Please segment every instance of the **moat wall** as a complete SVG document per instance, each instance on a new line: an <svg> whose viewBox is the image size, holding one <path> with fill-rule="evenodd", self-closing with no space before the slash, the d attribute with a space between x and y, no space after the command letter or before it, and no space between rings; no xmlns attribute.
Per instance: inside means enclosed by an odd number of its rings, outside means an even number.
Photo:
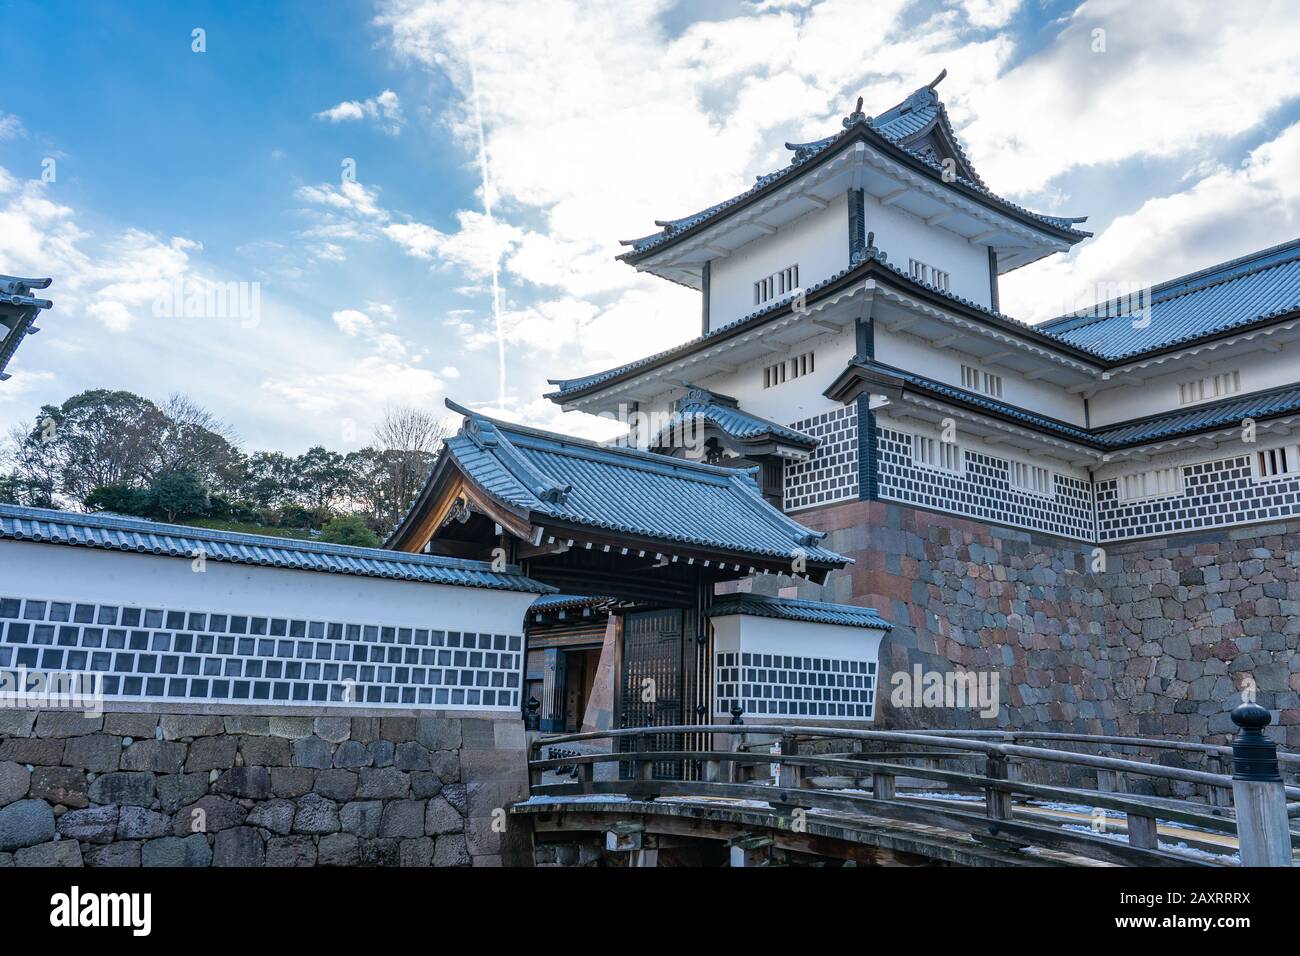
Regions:
<svg viewBox="0 0 1300 956"><path fill-rule="evenodd" d="M532 845L526 826L500 812L527 791L522 720L379 713L326 715L109 712L89 719L79 712L0 710L0 866L436 866L531 865Z"/></svg>
<svg viewBox="0 0 1300 956"><path fill-rule="evenodd" d="M797 514L799 521L829 533L826 545L856 560L850 568L833 574L824 588L801 584L800 596L877 607L895 626L882 645L876 726L1035 729L1227 742L1234 729L1228 714L1251 679L1259 702L1273 713L1269 736L1288 748L1300 749L1300 520L1195 533L1105 547L1105 571L1091 571L1093 546L884 502L854 502ZM964 709L894 707L890 701L890 674L921 669L988 671L999 674L1000 710L992 719ZM774 592L786 581L758 579L754 588Z"/></svg>

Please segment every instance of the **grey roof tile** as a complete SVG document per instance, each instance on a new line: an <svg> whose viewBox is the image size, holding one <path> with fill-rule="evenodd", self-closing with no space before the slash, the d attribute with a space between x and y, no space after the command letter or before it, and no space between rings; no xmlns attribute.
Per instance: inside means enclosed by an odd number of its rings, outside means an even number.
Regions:
<svg viewBox="0 0 1300 956"><path fill-rule="evenodd" d="M551 593L556 589L528 578L515 567L498 573L490 563L274 537L225 532L105 514L85 514L0 504L0 539L35 542L192 559L202 554L205 560L438 584L541 593Z"/></svg>
<svg viewBox="0 0 1300 956"><path fill-rule="evenodd" d="M793 621L891 630L893 625L884 619L875 609L850 605L833 604L804 600L772 597L748 593L734 593L717 597L706 614L710 617L744 614Z"/></svg>
<svg viewBox="0 0 1300 956"><path fill-rule="evenodd" d="M764 500L751 470L728 469L619 446L609 446L493 420L453 405L467 417L465 426L446 443L446 452L472 481L501 503L542 523L550 521L736 554L767 558L787 558L801 553L811 563L843 565L849 560L817 543L825 536L796 522Z"/></svg>

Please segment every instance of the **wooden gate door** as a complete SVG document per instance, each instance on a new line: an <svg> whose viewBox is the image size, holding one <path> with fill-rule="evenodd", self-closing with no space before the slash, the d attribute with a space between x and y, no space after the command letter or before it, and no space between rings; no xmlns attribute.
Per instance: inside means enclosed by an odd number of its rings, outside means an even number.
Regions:
<svg viewBox="0 0 1300 956"><path fill-rule="evenodd" d="M630 727L679 725L683 723L683 612L681 608L627 613L624 620L618 727ZM682 734L654 734L649 742L654 750L682 750ZM678 779L683 775L679 760L655 763L655 777ZM631 751L637 746L636 738L620 738L620 750ZM630 765L621 765L621 774L630 775Z"/></svg>

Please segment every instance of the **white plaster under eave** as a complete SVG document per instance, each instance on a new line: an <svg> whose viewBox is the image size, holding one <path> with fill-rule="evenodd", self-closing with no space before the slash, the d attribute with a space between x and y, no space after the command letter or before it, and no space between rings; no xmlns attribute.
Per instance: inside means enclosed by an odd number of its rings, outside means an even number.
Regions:
<svg viewBox="0 0 1300 956"><path fill-rule="evenodd" d="M786 355L800 351L800 344L830 331L850 329L866 307L873 284L868 279L808 305L800 312L792 312L772 319L744 332L621 382L598 386L599 391L562 403L565 411L579 410L593 413L618 411L620 403L651 400L684 381L701 383L712 376L735 372L742 366L757 359Z"/></svg>
<svg viewBox="0 0 1300 956"><path fill-rule="evenodd" d="M747 614L731 614L712 617L715 655L734 652L820 658L835 661L855 661L870 666L872 701L865 716L801 715L797 713L756 714L747 708L744 717L745 723L800 720L862 723L874 720L875 710L874 701L880 679L879 648L885 633L884 629L793 621ZM719 723L729 722L731 714L719 712L719 700L715 697L713 704ZM772 670L789 670L782 666Z"/></svg>

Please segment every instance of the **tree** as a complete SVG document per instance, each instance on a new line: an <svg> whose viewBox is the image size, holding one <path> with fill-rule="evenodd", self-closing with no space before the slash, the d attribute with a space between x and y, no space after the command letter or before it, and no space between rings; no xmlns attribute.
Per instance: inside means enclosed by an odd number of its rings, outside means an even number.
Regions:
<svg viewBox="0 0 1300 956"><path fill-rule="evenodd" d="M181 517L201 516L208 507L208 491L197 474L192 471L183 469L172 471L161 471L150 486L150 491L157 513L172 523Z"/></svg>
<svg viewBox="0 0 1300 956"><path fill-rule="evenodd" d="M97 487L88 494L82 504L90 511L104 511L126 515L150 517L154 514L156 502L155 497L151 490L120 483Z"/></svg>
<svg viewBox="0 0 1300 956"><path fill-rule="evenodd" d="M237 487L242 477L243 457L237 447L238 438L233 429L187 396L174 393L161 407L153 441L157 471L193 471L210 487L227 492Z"/></svg>
<svg viewBox="0 0 1300 956"><path fill-rule="evenodd" d="M324 542L363 547L380 547L380 539L365 523L364 519L359 515L341 515L332 519L322 530L317 540Z"/></svg>
<svg viewBox="0 0 1300 956"><path fill-rule="evenodd" d="M433 463L449 432L448 422L427 410L408 406L389 406L373 432L374 448L362 450L371 454L364 456L365 476L361 495L378 526L386 530L395 526L413 502L431 471Z"/></svg>
<svg viewBox="0 0 1300 956"><path fill-rule="evenodd" d="M162 421L159 410L148 400L129 392L98 389L85 391L68 399L60 406L44 406L25 440L23 453L30 458L41 458L57 477L56 491L81 501L96 487L122 483L142 483L153 474L155 456L153 439Z"/></svg>
<svg viewBox="0 0 1300 956"><path fill-rule="evenodd" d="M279 452L256 452L247 459L241 496L265 509L282 507L293 502L294 494L295 468L293 459Z"/></svg>
<svg viewBox="0 0 1300 956"><path fill-rule="evenodd" d="M11 430L4 457L12 469L5 479L4 498L7 502L34 507L56 507L55 496L59 486L59 473L57 459L50 445L52 419L48 419L49 425L40 428L38 415L38 427L30 431L18 425Z"/></svg>
<svg viewBox="0 0 1300 956"><path fill-rule="evenodd" d="M340 501L348 489L351 476L344 456L327 450L321 446L315 446L293 460L294 489L299 503L312 511L317 524L325 521L331 508Z"/></svg>

